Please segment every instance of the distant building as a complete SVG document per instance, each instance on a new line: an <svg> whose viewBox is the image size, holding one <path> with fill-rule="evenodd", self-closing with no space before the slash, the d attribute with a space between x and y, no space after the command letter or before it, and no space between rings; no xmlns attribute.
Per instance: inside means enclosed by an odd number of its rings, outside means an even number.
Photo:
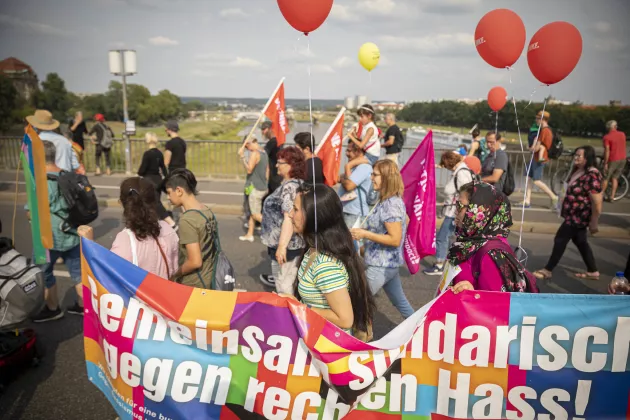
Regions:
<svg viewBox="0 0 630 420"><path fill-rule="evenodd" d="M357 108L361 106L366 104L370 104L370 100L368 96L360 95L356 97L356 106Z"/></svg>
<svg viewBox="0 0 630 420"><path fill-rule="evenodd" d="M374 106L375 110L380 111L398 111L402 110L405 106L405 104L403 103L389 102L382 102L380 103L375 103Z"/></svg>
<svg viewBox="0 0 630 420"><path fill-rule="evenodd" d="M344 102L345 106L346 109L353 110L357 108L356 102L356 98L353 96L349 97L346 97Z"/></svg>
<svg viewBox="0 0 630 420"><path fill-rule="evenodd" d="M618 107L622 106L622 101L620 100L612 100L609 102L610 106L614 106Z"/></svg>
<svg viewBox="0 0 630 420"><path fill-rule="evenodd" d="M38 79L36 74L30 66L18 59L13 57L0 61L0 74L5 77L9 78L18 92L19 96L26 101L30 101L33 95L38 89Z"/></svg>

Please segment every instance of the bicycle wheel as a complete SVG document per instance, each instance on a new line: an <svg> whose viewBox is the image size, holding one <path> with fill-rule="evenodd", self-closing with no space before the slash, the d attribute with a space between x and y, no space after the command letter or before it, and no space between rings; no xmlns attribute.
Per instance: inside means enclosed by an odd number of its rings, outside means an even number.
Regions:
<svg viewBox="0 0 630 420"><path fill-rule="evenodd" d="M628 193L629 188L630 188L628 180L625 175L621 175L618 180L618 187L616 192L615 197L611 197L613 201L617 201L625 197ZM610 196L611 189L613 189L610 182L606 192Z"/></svg>
<svg viewBox="0 0 630 420"><path fill-rule="evenodd" d="M561 195L563 191L564 183L568 175L568 169L560 169L555 172L550 186L555 195Z"/></svg>

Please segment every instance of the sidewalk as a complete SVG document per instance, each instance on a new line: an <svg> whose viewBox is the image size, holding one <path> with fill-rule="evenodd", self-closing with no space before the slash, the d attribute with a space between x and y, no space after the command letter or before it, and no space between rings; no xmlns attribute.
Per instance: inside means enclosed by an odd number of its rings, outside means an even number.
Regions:
<svg viewBox="0 0 630 420"><path fill-rule="evenodd" d="M210 180L206 178L198 178L198 187L200 200L218 214L240 215L243 201L243 190L244 182L240 180ZM561 222L558 216L549 209L550 201L544 194L533 194L531 208L525 210L525 216L523 222L523 228L524 232L555 234ZM611 203L604 203L604 211L600 219L600 232L597 236L612 238L630 238L630 199L624 199L619 202ZM126 176L120 175L109 176L90 176L90 181L96 189L100 207L119 207L119 185ZM0 201L4 203L13 202L15 197L15 173L0 172ZM512 209L514 225L513 231L520 230L522 214L521 208L516 206ZM22 175L20 174L18 184L18 204L22 205L26 203L26 197ZM511 197L513 203L518 203L522 201L522 193L515 192ZM441 192L438 192L438 207L441 202ZM441 223L441 219L437 219L438 227Z"/></svg>

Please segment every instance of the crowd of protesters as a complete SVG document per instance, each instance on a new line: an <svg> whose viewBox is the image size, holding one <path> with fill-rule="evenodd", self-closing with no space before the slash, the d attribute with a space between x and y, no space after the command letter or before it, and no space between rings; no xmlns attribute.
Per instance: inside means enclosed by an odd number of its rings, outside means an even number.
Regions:
<svg viewBox="0 0 630 420"><path fill-rule="evenodd" d="M400 273L407 222L399 157L403 141L393 115L388 115L385 136L374 123L375 113L370 105L362 105L358 110L359 122L348 132L347 161L336 181L337 189L325 186L321 160L313 155L315 140L311 133L297 133L294 145L278 146L270 121L260 125L264 148L256 138L246 138L238 154L247 172L245 187L248 232L239 240L253 243L256 224L261 224L260 240L267 248L270 272L259 280L282 296L297 299L342 329L364 340L371 340L371 325L375 309L374 296L381 288L405 319L415 313L403 290ZM512 223L511 204L503 192L508 160L494 131L481 138L478 131L469 153L445 152L439 164L453 173L444 190L443 222L437 234L437 262L425 274L442 275L447 264L461 268L451 282L454 293L472 289L496 291L538 293L536 280L550 278L570 239L576 244L588 269L580 278L596 279L599 275L587 238L587 229L596 233L602 198L602 177L595 165L595 151L589 146L578 149L562 207L563 223L555 237L554 250L546 267L531 274L526 271L507 242ZM178 123L170 120L164 128L169 138L164 154L157 147L157 136L153 133L146 134L147 147L137 176L124 180L120 186L120 199L123 209L124 228L116 237L111 251L153 274L189 286L212 289L220 247L217 220L211 210L197 199L197 179L186 166L186 142L179 135ZM47 111L38 111L27 119L43 140L48 174L81 170L81 161L68 139L53 132L59 125ZM54 246L51 255L63 259L81 297L78 233L53 222ZM78 112L68 135L77 144L86 133L97 146L97 176L100 156L105 156L106 174L110 174L110 144L113 134L101 115L89 133ZM538 160L527 173L535 182L546 160L550 137L545 132L550 114L540 112L536 118L542 129L529 148ZM34 320L47 321L63 317L56 294L53 267L57 258L44 266L47 306ZM61 221L69 209L55 190L55 178L48 178L51 208ZM177 222L161 203L161 194L165 193L172 207L181 210ZM616 171L616 154L609 152L609 167ZM68 312L82 313L81 299ZM386 159L379 160L381 147L386 148Z"/></svg>

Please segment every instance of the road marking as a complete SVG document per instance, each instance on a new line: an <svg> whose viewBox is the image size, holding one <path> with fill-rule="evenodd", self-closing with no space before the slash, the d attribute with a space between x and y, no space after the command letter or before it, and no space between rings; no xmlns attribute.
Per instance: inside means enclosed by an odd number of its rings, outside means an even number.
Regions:
<svg viewBox="0 0 630 420"><path fill-rule="evenodd" d="M215 195L238 196L242 196L245 194L241 192L235 192L213 191L199 191L199 194ZM94 189L99 190L99 189L112 190L119 190L120 188L119 186L93 185ZM5 184L10 184L14 185L16 181L1 181ZM25 185L25 182L18 182L18 185Z"/></svg>

